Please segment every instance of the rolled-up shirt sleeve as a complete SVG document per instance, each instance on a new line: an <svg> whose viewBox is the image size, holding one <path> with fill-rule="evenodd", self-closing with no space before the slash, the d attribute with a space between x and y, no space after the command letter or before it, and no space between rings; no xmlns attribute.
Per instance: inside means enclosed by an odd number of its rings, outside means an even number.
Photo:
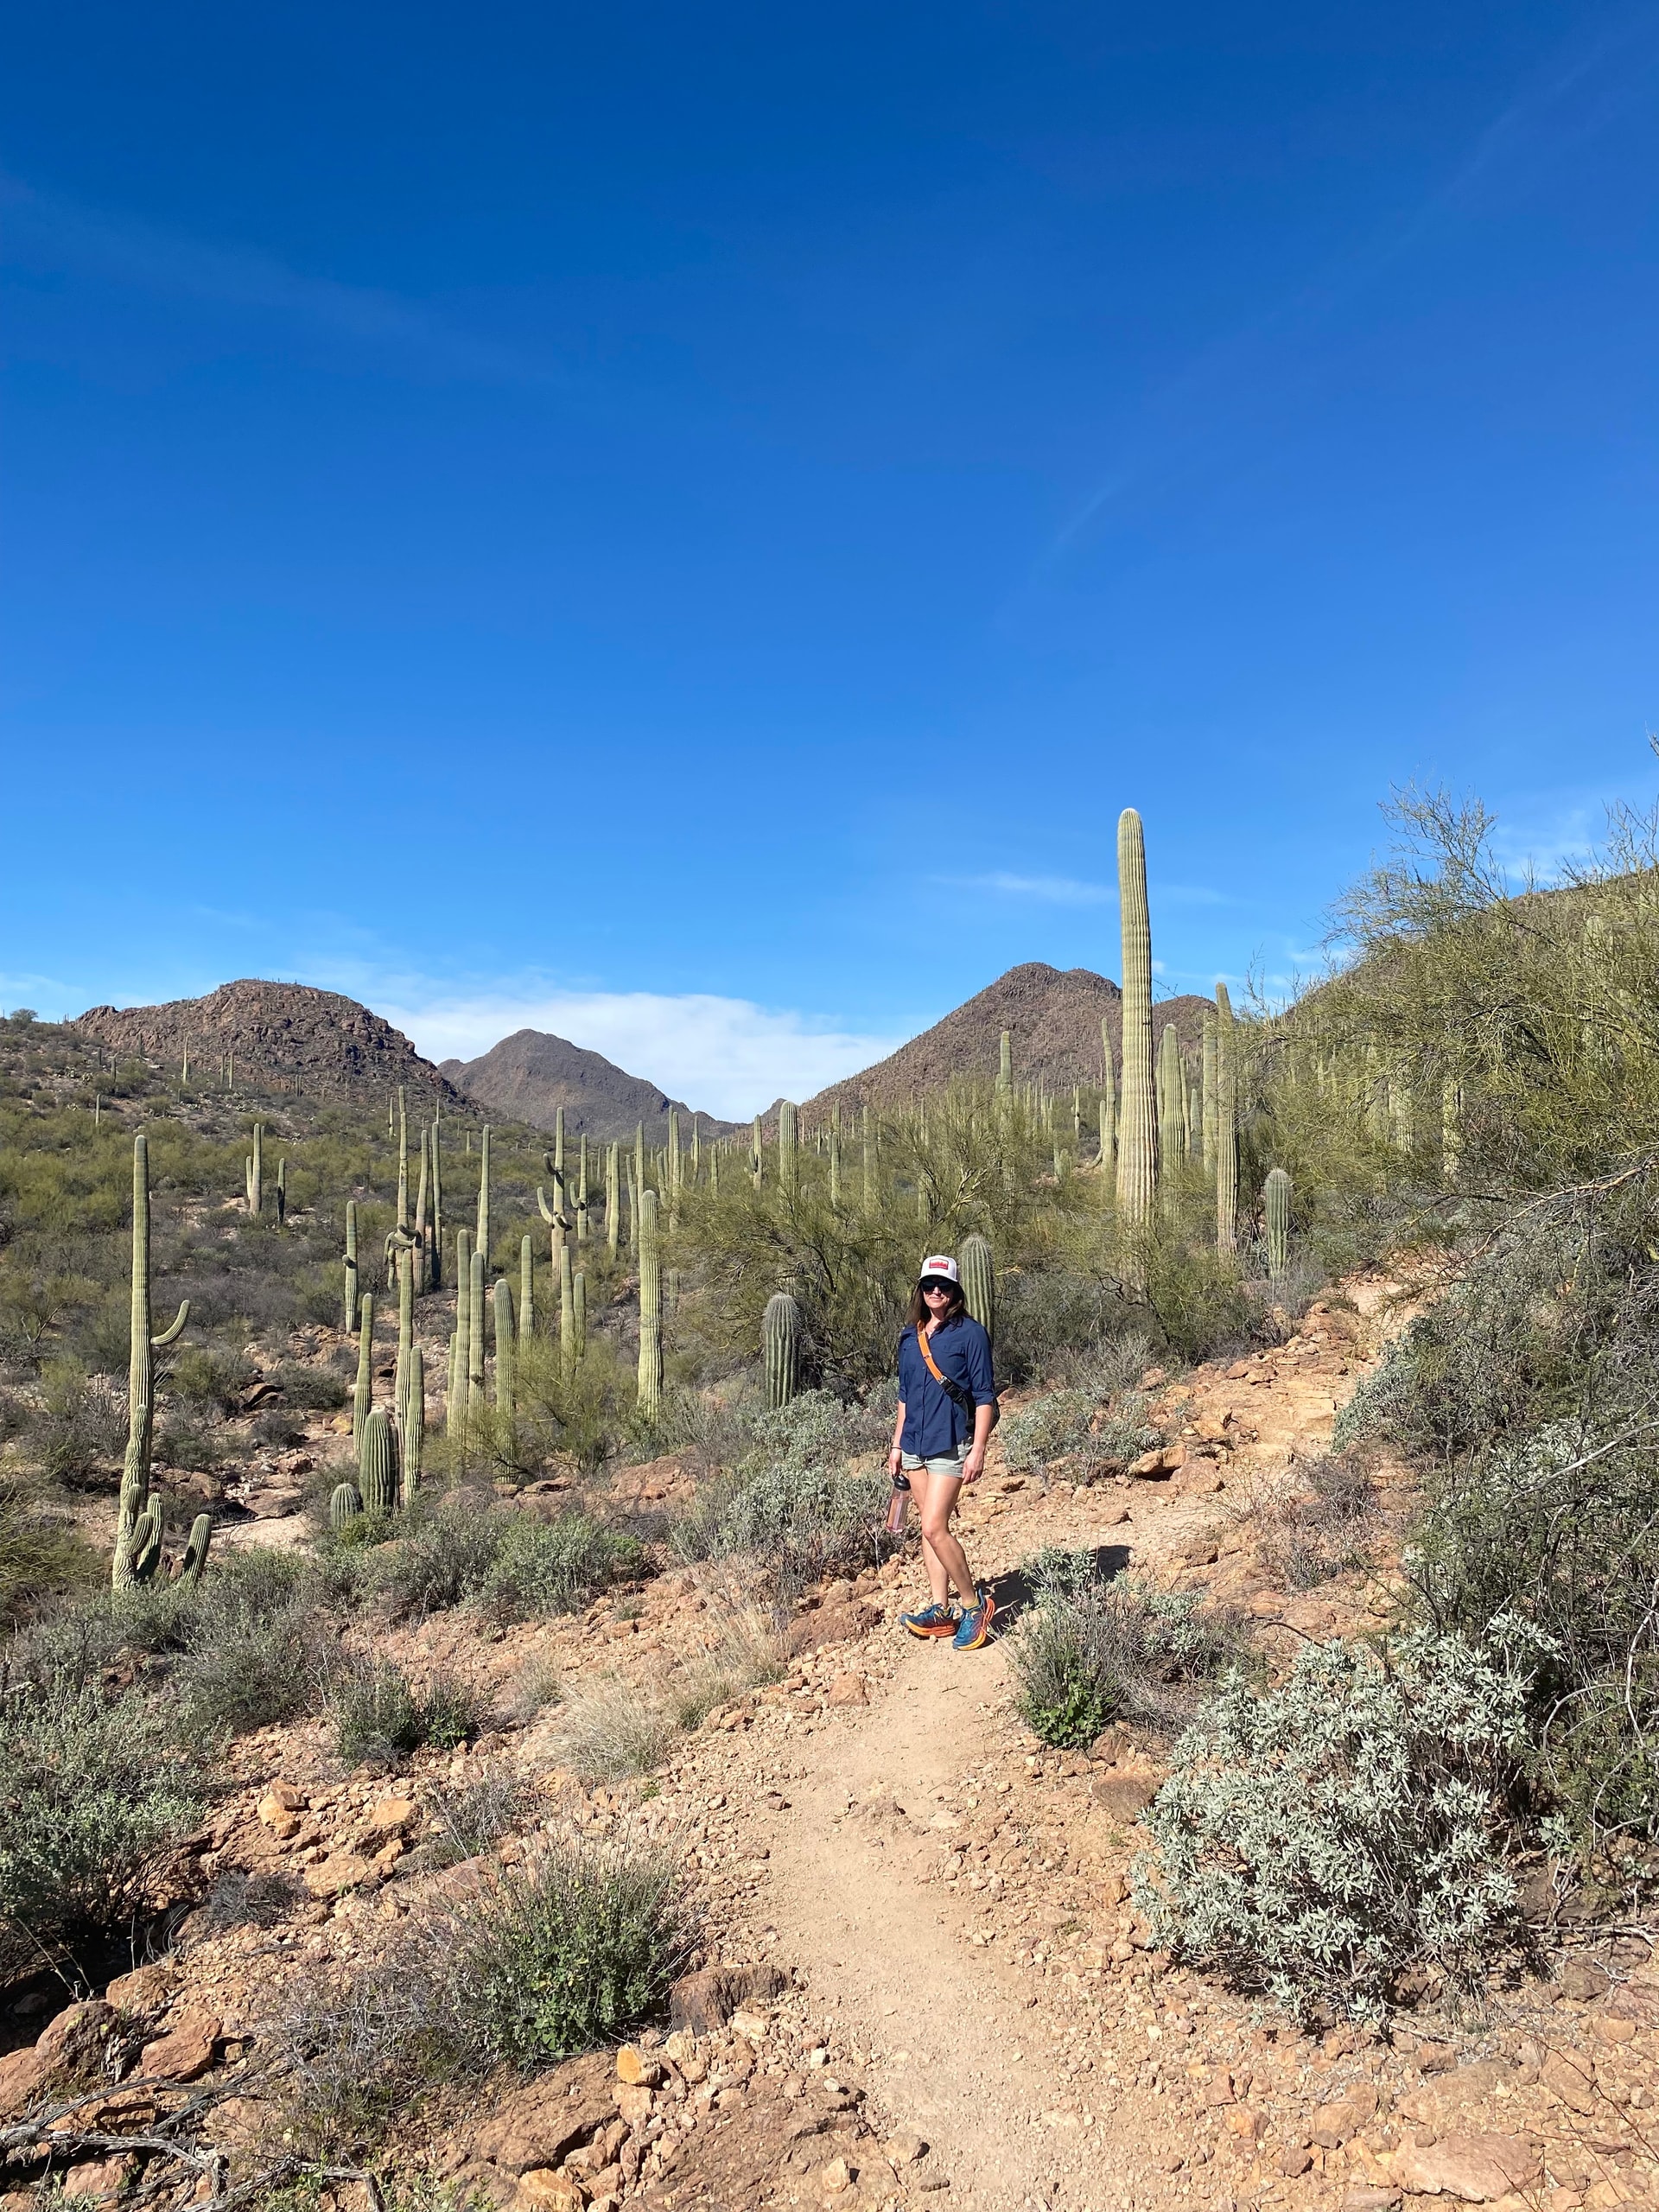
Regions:
<svg viewBox="0 0 1659 2212"><path fill-rule="evenodd" d="M975 1323L967 1349L968 1385L977 1406L991 1405L995 1402L991 1350L988 1338L982 1325Z"/></svg>

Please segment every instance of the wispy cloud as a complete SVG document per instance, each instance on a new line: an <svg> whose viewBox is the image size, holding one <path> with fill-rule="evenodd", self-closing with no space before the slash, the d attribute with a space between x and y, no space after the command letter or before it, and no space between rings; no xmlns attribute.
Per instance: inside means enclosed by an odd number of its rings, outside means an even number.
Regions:
<svg viewBox="0 0 1659 2212"><path fill-rule="evenodd" d="M493 382L543 383L554 373L510 346L454 327L427 307L380 289L351 284L297 270L256 246L216 243L159 227L124 213L90 208L0 175L0 209L5 218L7 259L79 269L140 289L308 324L321 331L387 351L425 372Z"/></svg>
<svg viewBox="0 0 1659 2212"><path fill-rule="evenodd" d="M1072 906L1116 906L1118 894L1115 886L1060 876L1021 874L1001 871L963 878L936 878L941 881L949 880L968 889L1042 903ZM1211 887L1154 883L1149 887L1152 906L1220 905L1227 903L1226 894Z"/></svg>
<svg viewBox="0 0 1659 2212"><path fill-rule="evenodd" d="M706 994L611 993L499 989L478 993L408 992L401 1003L376 999L376 1007L429 1058L473 1058L521 1027L552 1033L599 1053L702 1110L728 1119L747 1118L780 1096L802 1099L895 1051L902 1037L851 1033L797 1011L765 1008L747 1001Z"/></svg>

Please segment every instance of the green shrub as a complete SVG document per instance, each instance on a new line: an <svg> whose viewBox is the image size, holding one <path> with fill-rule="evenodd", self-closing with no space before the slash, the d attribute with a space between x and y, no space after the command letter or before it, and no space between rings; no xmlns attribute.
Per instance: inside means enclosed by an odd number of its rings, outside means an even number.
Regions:
<svg viewBox="0 0 1659 2212"><path fill-rule="evenodd" d="M551 1850L531 1868L505 1875L458 1918L453 1980L457 2030L480 2061L503 2061L524 2069L544 2066L623 2036L664 2005L671 1983L684 1968L695 1933L683 1876L668 1857L620 1847L572 1847Z"/></svg>
<svg viewBox="0 0 1659 2212"><path fill-rule="evenodd" d="M41 1408L29 1425L27 1448L43 1474L73 1487L96 1487L113 1479L118 1469L126 1442L127 1418L124 1400L109 1376L88 1374L78 1360L65 1358L45 1362L41 1372Z"/></svg>
<svg viewBox="0 0 1659 2212"><path fill-rule="evenodd" d="M1041 1470L1052 1459L1076 1455L1086 1473L1112 1464L1122 1467L1162 1441L1161 1433L1146 1421L1146 1400L1136 1391L1126 1391L1103 1409L1094 1390L1071 1387L1052 1392L1010 1416L999 1429L1006 1463L1014 1471Z"/></svg>
<svg viewBox="0 0 1659 2212"><path fill-rule="evenodd" d="M509 1514L505 1535L480 1592L499 1618L518 1619L578 1611L604 1590L640 1574L645 1564L643 1548L635 1538L608 1528L578 1510L545 1523L524 1513Z"/></svg>
<svg viewBox="0 0 1659 2212"><path fill-rule="evenodd" d="M335 1683L331 1700L337 1753L349 1765L389 1770L419 1747L426 1739L426 1717L415 1691L402 1670L389 1662L355 1663L346 1669Z"/></svg>
<svg viewBox="0 0 1659 2212"><path fill-rule="evenodd" d="M159 1858L196 1821L201 1805L200 1784L171 1741L167 1716L159 1707L134 1694L110 1700L93 1685L28 1681L13 1684L0 1700L0 1956L10 1972L38 1961L42 1946L83 1930L114 1928L139 1909Z"/></svg>
<svg viewBox="0 0 1659 2212"><path fill-rule="evenodd" d="M92 1582L103 1573L105 1563L67 1520L45 1510L25 1484L0 1478L0 1628L10 1628L41 1606L48 1598Z"/></svg>
<svg viewBox="0 0 1659 2212"><path fill-rule="evenodd" d="M1307 1491L1271 1508L1262 1517L1258 1549L1262 1559L1281 1586L1304 1592L1370 1560L1379 1514L1376 1484L1365 1471L1346 1458L1321 1460L1306 1471Z"/></svg>
<svg viewBox="0 0 1659 2212"><path fill-rule="evenodd" d="M450 1751L474 1738L486 1723L487 1700L454 1675L445 1672L433 1676L423 1693L417 1692L400 1669L388 1661L357 1659L347 1664L334 1681L331 1699L337 1752L346 1764L390 1770L424 1744Z"/></svg>
<svg viewBox="0 0 1659 2212"><path fill-rule="evenodd" d="M1145 1583L1108 1578L1093 1551L1049 1548L1023 1567L1036 1595L1009 1644L1018 1712L1040 1739L1059 1748L1081 1748L1092 1742L1112 1719L1125 1715L1166 1723L1185 1702L1183 1686L1212 1678L1238 1651L1238 1630L1230 1618L1207 1608L1198 1594L1165 1592Z"/></svg>
<svg viewBox="0 0 1659 2212"><path fill-rule="evenodd" d="M1459 1638L1418 1633L1381 1654L1339 1641L1303 1649L1283 1687L1256 1695L1236 1674L1176 1746L1172 1770L1147 1815L1156 1853L1137 1868L1137 1899L1159 1940L1188 1961L1270 1996L1300 2016L1323 2007L1359 2019L1380 2019L1403 1973L1427 1966L1462 1986L1517 1936L1516 1891L1503 1859L1504 1809L1525 1742L1524 1683Z"/></svg>

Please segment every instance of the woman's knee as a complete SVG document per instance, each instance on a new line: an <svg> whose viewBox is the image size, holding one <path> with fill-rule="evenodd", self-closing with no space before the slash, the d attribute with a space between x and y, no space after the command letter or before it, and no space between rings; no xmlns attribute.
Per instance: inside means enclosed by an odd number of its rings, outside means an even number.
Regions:
<svg viewBox="0 0 1659 2212"><path fill-rule="evenodd" d="M949 1539L951 1516L949 1509L940 1509L931 1505L918 1516L921 1535L931 1546Z"/></svg>

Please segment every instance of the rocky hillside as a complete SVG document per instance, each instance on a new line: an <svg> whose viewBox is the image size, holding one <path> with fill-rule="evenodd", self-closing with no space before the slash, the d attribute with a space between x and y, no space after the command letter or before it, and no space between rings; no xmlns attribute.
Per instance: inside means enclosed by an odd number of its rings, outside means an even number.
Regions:
<svg viewBox="0 0 1659 2212"><path fill-rule="evenodd" d="M445 1060L439 1070L458 1090L485 1109L550 1131L559 1107L564 1108L567 1130L600 1141L632 1138L642 1121L650 1144L665 1141L668 1113L674 1108L688 1128L693 1110L645 1079L631 1075L602 1056L556 1035L523 1028L472 1061ZM721 1134L736 1126L700 1114L701 1126Z"/></svg>
<svg viewBox="0 0 1659 2212"><path fill-rule="evenodd" d="M1102 1078L1101 1022L1106 1020L1116 1062L1121 1062L1122 994L1118 984L1085 968L1063 971L1035 961L1017 966L883 1061L820 1092L802 1109L810 1122L823 1117L838 1100L844 1114L867 1103L877 1109L893 1109L957 1078L992 1080L997 1071L1000 1033L1010 1031L1016 1079L1039 1077L1051 1090L1068 1090L1073 1084L1098 1084ZM1198 1043L1203 1012L1212 1001L1200 996L1185 995L1158 1002L1154 1008L1155 1033L1173 1020L1184 1044Z"/></svg>
<svg viewBox="0 0 1659 2212"><path fill-rule="evenodd" d="M383 1096L398 1084L409 1086L412 1094L438 1092L445 1106L464 1111L464 1101L437 1069L384 1019L345 995L296 984L245 979L226 984L207 996L140 1007L97 1007L67 1025L122 1057L138 1055L179 1067L188 1049L194 1077L205 1085L215 1080L221 1064L235 1055L237 1081L271 1089Z"/></svg>

